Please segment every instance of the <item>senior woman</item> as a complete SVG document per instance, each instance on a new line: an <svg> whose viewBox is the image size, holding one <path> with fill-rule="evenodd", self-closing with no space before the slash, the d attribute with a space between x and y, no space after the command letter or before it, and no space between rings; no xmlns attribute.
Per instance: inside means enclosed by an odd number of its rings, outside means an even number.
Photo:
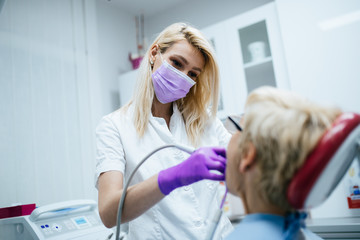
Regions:
<svg viewBox="0 0 360 240"><path fill-rule="evenodd" d="M249 96L246 103L244 116L241 122L244 131L234 134L229 144L227 152L226 184L230 192L242 198L246 215L237 228L231 233L227 239L251 239L256 240L265 239L269 240L290 239L321 239L306 228L301 228L302 215L298 213L292 208L287 199L286 192L289 183L296 171L301 167L309 153L313 150L320 138L341 112L336 108L320 106L290 92L269 87L262 87L253 91Z"/></svg>

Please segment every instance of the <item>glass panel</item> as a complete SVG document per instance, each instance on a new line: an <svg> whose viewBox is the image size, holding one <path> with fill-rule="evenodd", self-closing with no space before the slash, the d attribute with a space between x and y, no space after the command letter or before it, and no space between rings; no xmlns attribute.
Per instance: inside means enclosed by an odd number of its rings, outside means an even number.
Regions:
<svg viewBox="0 0 360 240"><path fill-rule="evenodd" d="M257 23L238 30L239 33L241 48L243 56L243 60L244 64L254 61L260 60L261 58L265 58L271 56L271 52L269 47L269 43L267 31L266 24L265 20Z"/></svg>
<svg viewBox="0 0 360 240"><path fill-rule="evenodd" d="M222 88L220 85L220 96L218 106L218 111L224 110L223 98L222 91L221 92Z"/></svg>
<svg viewBox="0 0 360 240"><path fill-rule="evenodd" d="M212 46L216 52L216 47L214 38L211 38L209 41Z"/></svg>
<svg viewBox="0 0 360 240"><path fill-rule="evenodd" d="M276 87L276 82L270 48L266 24L265 20L259 22L246 27L242 28L238 30L244 66L243 66L245 74L246 82L248 93L257 88L264 85L272 86Z"/></svg>
<svg viewBox="0 0 360 240"><path fill-rule="evenodd" d="M218 106L218 111L224 110L223 100L222 91L221 82L220 84L220 94ZM216 47L215 40L216 39L212 38L210 39L209 40L210 44L211 44L215 51L216 51Z"/></svg>

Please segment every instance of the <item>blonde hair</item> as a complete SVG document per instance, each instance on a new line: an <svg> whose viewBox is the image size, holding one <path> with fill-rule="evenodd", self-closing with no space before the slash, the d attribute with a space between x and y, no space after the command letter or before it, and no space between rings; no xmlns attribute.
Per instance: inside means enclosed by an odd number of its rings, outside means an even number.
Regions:
<svg viewBox="0 0 360 240"><path fill-rule="evenodd" d="M319 139L329 127L335 119L342 112L337 108L320 106L290 92L269 87L262 87L253 91L249 96L246 103L244 121L244 130L239 142L240 147L246 146L241 151L241 155L246 154L248 144L251 142L254 146L256 150L255 161L259 168L260 172L256 183L256 191L258 191L264 200L287 211L293 210L287 200L286 193L288 185L293 176L316 145Z"/></svg>
<svg viewBox="0 0 360 240"><path fill-rule="evenodd" d="M210 117L216 117L219 94L219 72L217 63L215 59L214 52L210 44L200 31L184 23L175 23L163 30L155 40L146 53L139 69L137 84L136 90L130 103L123 108L127 109L130 104L134 103L134 124L139 137L143 136L147 128L154 96L154 90L151 76L152 72L149 60L151 52L151 47L157 44L161 53L165 53L167 49L180 40L187 40L193 46L200 51L205 61L205 65L201 74L199 75L196 83L185 97L176 101L177 106L183 117L188 137L191 143L195 146L200 145L200 138ZM211 108L209 114L208 109Z"/></svg>

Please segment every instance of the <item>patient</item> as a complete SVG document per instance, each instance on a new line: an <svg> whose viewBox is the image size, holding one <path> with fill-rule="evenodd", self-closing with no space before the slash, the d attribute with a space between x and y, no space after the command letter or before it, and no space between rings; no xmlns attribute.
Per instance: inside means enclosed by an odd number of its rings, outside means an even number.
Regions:
<svg viewBox="0 0 360 240"><path fill-rule="evenodd" d="M241 198L247 215L227 239L321 239L305 227L304 222L307 214L298 212L289 205L286 197L286 193L288 185L296 171L304 162L307 156L316 145L319 139L340 113L339 109L319 106L289 92L269 87L262 87L253 91L249 96L246 103L244 116L240 123L244 131L234 134L228 146L227 155L228 161L226 171L226 181L228 189L231 193Z"/></svg>

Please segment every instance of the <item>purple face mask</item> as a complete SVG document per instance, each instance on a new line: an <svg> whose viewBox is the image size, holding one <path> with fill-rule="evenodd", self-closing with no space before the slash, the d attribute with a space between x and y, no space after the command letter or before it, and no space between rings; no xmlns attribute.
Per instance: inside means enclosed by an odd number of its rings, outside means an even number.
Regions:
<svg viewBox="0 0 360 240"><path fill-rule="evenodd" d="M172 66L164 60L162 59L162 64L152 75L152 78L156 96L159 101L164 104L175 101L186 96L190 89L195 83L192 79L177 69ZM162 57L160 52L161 59Z"/></svg>

